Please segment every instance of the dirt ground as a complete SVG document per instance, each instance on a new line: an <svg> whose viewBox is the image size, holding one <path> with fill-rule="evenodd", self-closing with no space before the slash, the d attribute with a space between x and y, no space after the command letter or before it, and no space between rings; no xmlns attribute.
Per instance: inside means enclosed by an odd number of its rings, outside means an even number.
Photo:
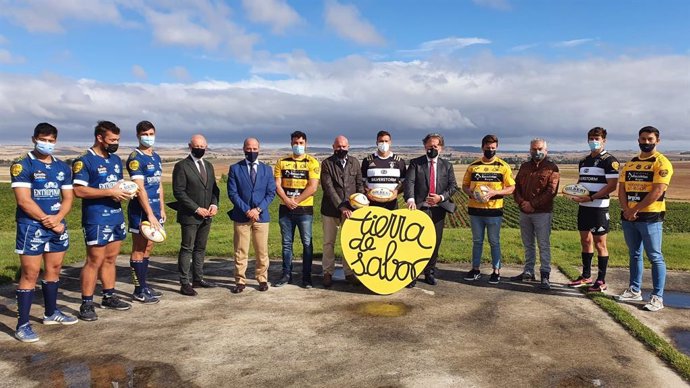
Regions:
<svg viewBox="0 0 690 388"><path fill-rule="evenodd" d="M41 307L35 304L31 314L41 342L23 345L12 337L16 319L12 284L0 288L0 375L0 386L14 387L35 386L323 386L417 387L459 386L466 387L684 387L686 383L581 293L561 286L566 280L560 273L553 273L554 290L543 292L533 283L510 283L506 277L520 273L520 268L503 268L504 282L497 286L487 284L488 273L476 284L460 280L467 269L456 265L441 265L438 286L423 285L388 296L377 296L360 287L337 283L329 291L321 287L320 277L315 277L316 288L307 290L291 285L259 293L253 280L243 294L230 294L228 287L233 285L229 261L218 258L207 259L206 276L222 287L199 290L197 298L179 295L175 258L152 258L151 284L166 294L158 305L137 305L125 312L97 309L99 320L65 327L40 325ZM79 266L65 268L59 304L67 312L75 314L79 304ZM118 262L118 289L125 297L131 290L127 258L121 256ZM678 311L669 307L654 315L638 312L645 322L676 320ZM281 264L271 262L271 278L276 276Z"/></svg>

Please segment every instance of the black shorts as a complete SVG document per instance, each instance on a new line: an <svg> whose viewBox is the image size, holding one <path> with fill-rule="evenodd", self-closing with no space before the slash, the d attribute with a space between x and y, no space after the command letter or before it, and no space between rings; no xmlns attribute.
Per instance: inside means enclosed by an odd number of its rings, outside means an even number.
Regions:
<svg viewBox="0 0 690 388"><path fill-rule="evenodd" d="M578 215L578 230L591 232L594 235L606 235L609 231L609 223L610 219L608 207L602 208L579 206Z"/></svg>

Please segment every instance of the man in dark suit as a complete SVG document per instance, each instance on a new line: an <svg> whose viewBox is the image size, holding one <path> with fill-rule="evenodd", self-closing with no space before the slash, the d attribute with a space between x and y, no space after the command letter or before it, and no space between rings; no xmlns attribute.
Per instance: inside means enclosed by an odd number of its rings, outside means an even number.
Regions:
<svg viewBox="0 0 690 388"><path fill-rule="evenodd" d="M250 242L253 241L254 249L256 258L255 277L259 284L258 291L268 291L267 279L269 263L268 248L269 226L270 218L268 208L276 194L276 187L272 169L264 163L258 161L260 142L254 138L246 138L243 147L245 158L230 167L227 181L228 196L235 207L227 213L234 222L234 231L235 287L231 290L233 294L243 292L246 286L246 272Z"/></svg>
<svg viewBox="0 0 690 388"><path fill-rule="evenodd" d="M207 241L211 225L212 219L218 212L219 194L219 189L216 183L213 165L203 159L207 146L207 140L201 135L193 135L189 143L190 155L184 159L175 164L173 171L173 195L177 201L172 206L177 212L177 222L181 224L181 245L178 257L178 268L180 275L181 291L183 295L193 296L197 294L193 287L201 287L205 288L216 287L213 283L205 281L203 277L203 265Z"/></svg>
<svg viewBox="0 0 690 388"><path fill-rule="evenodd" d="M335 259L334 246L338 230L343 220L349 218L352 211L348 204L349 196L355 193L363 193L363 184L360 165L356 158L348 157L349 143L345 136L337 136L333 144L334 154L323 161L321 167L321 184L323 191L323 196L321 207L323 234L323 257L322 261L323 271L323 286L329 288L332 284L332 278L335 268ZM352 284L357 284L357 279L343 258L343 266L347 281Z"/></svg>
<svg viewBox="0 0 690 388"><path fill-rule="evenodd" d="M412 210L419 209L427 213L433 222L436 230L436 245L431 257L424 271L425 282L434 286L437 282L435 278L435 268L439 249L442 238L444 222L446 213L453 213L457 206L452 202L451 197L457 190L457 184L453 168L449 161L439 157L444 145L444 138L439 134L432 133L426 136L423 140L426 155L413 159L407 169L404 187L404 193L408 209ZM408 286L410 288L415 286L416 280L411 282Z"/></svg>

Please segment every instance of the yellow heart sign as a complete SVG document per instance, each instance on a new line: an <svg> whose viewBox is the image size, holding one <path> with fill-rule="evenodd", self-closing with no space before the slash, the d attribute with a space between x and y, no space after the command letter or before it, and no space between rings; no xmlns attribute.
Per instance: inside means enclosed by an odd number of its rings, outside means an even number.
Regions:
<svg viewBox="0 0 690 388"><path fill-rule="evenodd" d="M367 206L354 211L351 217L343 223L341 233L341 246L345 259L359 280L369 289L378 294L392 294L403 288L422 273L434 250L436 243L436 234L433 223L427 214L419 210L400 209L392 211L379 207Z"/></svg>

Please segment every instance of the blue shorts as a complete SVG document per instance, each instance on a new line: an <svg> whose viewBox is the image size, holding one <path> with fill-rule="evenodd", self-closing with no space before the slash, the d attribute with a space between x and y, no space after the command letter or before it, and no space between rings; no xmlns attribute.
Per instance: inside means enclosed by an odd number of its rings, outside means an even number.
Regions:
<svg viewBox="0 0 690 388"><path fill-rule="evenodd" d="M129 224L129 232L137 234L139 233L139 228L142 221L148 221L147 215L142 211L140 212L131 212L128 214ZM154 215L159 219L159 223L163 224L163 220L161 218L160 212L156 212L154 208Z"/></svg>
<svg viewBox="0 0 690 388"><path fill-rule="evenodd" d="M106 245L111 242L124 240L126 237L126 227L124 222L119 225L111 225L91 224L87 225L83 228L86 246L101 246Z"/></svg>
<svg viewBox="0 0 690 388"><path fill-rule="evenodd" d="M15 253L22 255L27 255L32 256L41 255L46 252L63 252L67 250L69 246L69 237L67 229L60 235L51 230L47 229L41 225L33 224L26 224L18 223L17 228Z"/></svg>

